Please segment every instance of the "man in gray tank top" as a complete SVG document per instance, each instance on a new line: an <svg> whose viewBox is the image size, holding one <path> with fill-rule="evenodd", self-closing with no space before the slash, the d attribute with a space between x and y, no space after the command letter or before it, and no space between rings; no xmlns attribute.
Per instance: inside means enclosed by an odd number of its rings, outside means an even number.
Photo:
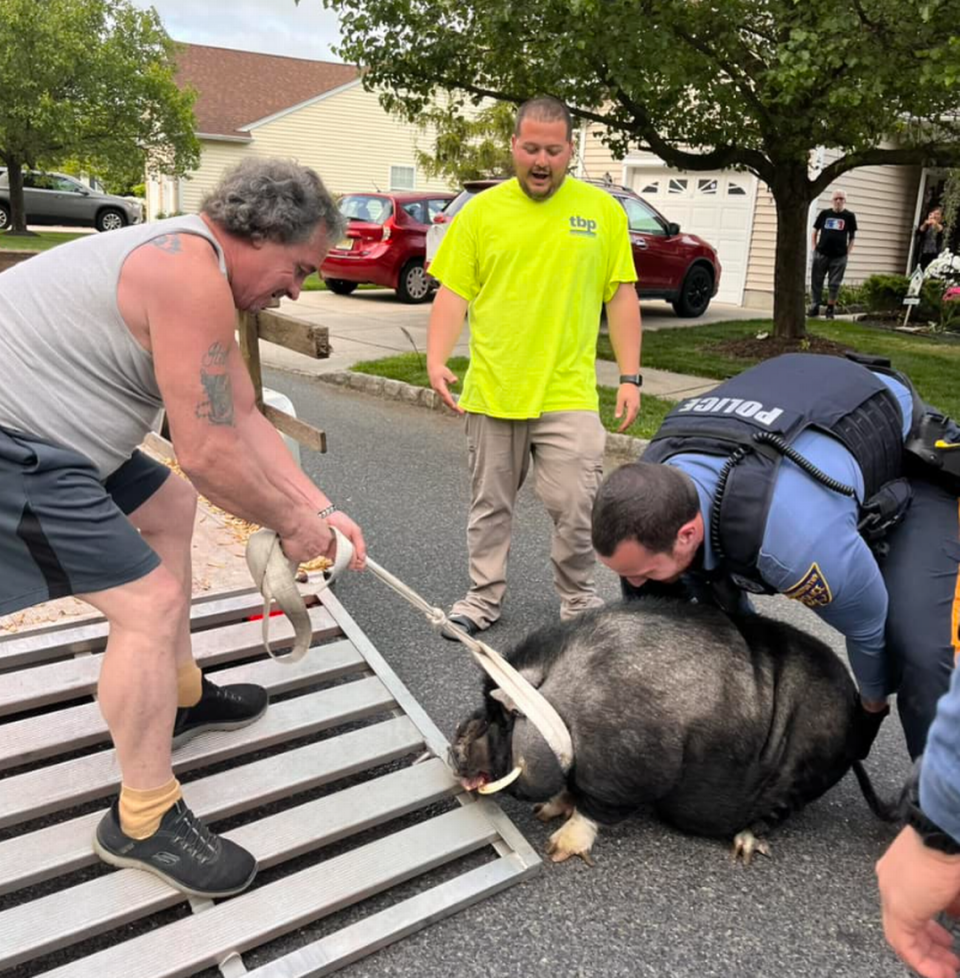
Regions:
<svg viewBox="0 0 960 978"><path fill-rule="evenodd" d="M79 239L0 273L0 615L66 594L78 595L103 613L111 625L97 692L122 774L121 793L98 827L93 847L110 864L147 869L188 894L213 898L240 892L253 880L257 865L251 853L208 830L185 805L171 765L171 749L204 730L239 728L259 718L267 708L267 691L250 683L218 687L203 677L192 656L189 621L192 582L191 545L198 490L229 513L276 530L288 557L301 561L335 554L334 525L354 543L354 568L362 568L366 552L360 528L305 476L270 423L261 415L235 337L235 309L258 311L282 295L294 298L342 232L343 220L316 172L283 160L247 160L227 175L203 203L202 213ZM169 470L136 449L164 407L179 462L190 481L169 477Z"/></svg>

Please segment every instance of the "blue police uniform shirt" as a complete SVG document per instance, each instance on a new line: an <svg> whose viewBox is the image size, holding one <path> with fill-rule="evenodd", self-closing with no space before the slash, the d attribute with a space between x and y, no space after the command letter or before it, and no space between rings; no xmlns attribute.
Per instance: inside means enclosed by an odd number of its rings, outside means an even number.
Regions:
<svg viewBox="0 0 960 978"><path fill-rule="evenodd" d="M937 713L929 732L921 769L919 798L921 810L935 823L955 839L960 842L960 754L957 747L960 742L960 669L953 669L949 691L938 702Z"/></svg>
<svg viewBox="0 0 960 978"><path fill-rule="evenodd" d="M765 582L775 590L804 603L845 636L849 660L864 699L882 700L890 691L884 654L884 633L888 602L886 589L873 554L857 530L858 501L830 490L809 476L787 458L782 459L775 485L758 560L758 571ZM864 478L853 456L834 437L809 429L796 438L792 446L820 470L841 483L855 487L859 502L863 502ZM674 456L665 462L685 472L698 488L704 525L704 569L709 572L718 564L710 543L710 515L719 475L726 458L692 453ZM913 404L910 390L889 376L879 375L899 401L904 419L903 432L905 438L912 423Z"/></svg>

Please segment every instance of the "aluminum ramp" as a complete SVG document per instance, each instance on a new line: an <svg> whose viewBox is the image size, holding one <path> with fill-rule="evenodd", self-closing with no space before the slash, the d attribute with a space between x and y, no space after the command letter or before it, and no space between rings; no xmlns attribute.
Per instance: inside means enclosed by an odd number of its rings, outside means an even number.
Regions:
<svg viewBox="0 0 960 978"><path fill-rule="evenodd" d="M261 869L251 889L227 901L190 900L147 872L107 868L94 854L89 840L120 780L107 730L93 699L107 630L103 620L44 628L0 638L0 972L78 978L172 978L199 974L291 978L325 975L531 875L541 860L494 802L465 794L446 766L447 742L330 590L311 594L314 647L292 667L267 658L260 643L260 597L253 591L216 594L193 602L194 655L215 681L256 681L270 689L272 705L263 719L242 730L203 734L174 753L174 766L192 810L255 854ZM273 619L274 646L293 635L285 618Z"/></svg>

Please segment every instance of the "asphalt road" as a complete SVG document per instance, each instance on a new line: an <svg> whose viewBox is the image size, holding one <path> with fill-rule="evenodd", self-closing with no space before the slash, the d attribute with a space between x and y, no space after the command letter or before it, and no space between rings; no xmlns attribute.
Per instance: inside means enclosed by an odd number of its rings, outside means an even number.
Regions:
<svg viewBox="0 0 960 978"><path fill-rule="evenodd" d="M732 863L724 843L684 836L644 814L601 833L593 852L597 865L547 863L539 875L369 957L341 972L350 978L436 975L487 976L652 976L676 978L776 978L791 976L874 978L906 974L883 942L873 867L894 832L873 819L851 776L771 836L772 858L758 857L749 869ZM292 397L300 417L326 429L330 447L326 457L304 452L303 465L336 503L362 524L371 555L433 603L448 607L467 587L465 533L468 492L463 434L457 419L271 371L266 383ZM337 587L340 600L446 735L450 737L459 718L479 704L480 676L464 649L440 639L419 613L370 575L348 574ZM525 488L517 512L504 617L484 637L504 653L529 630L552 621L559 613L548 566L548 521L532 492ZM868 764L879 792L894 795L907 772L908 763L896 717L885 723ZM839 637L796 602L763 598L763 610L813 631L840 651ZM540 852L551 830L535 820L527 807L501 795L503 808ZM619 595L615 577L600 566L597 581L606 598ZM276 943L274 952L293 948L297 941Z"/></svg>

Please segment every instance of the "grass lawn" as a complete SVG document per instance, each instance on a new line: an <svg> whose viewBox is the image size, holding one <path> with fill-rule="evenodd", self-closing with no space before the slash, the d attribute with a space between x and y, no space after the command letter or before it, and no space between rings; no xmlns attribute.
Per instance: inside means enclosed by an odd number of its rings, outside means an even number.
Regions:
<svg viewBox="0 0 960 978"><path fill-rule="evenodd" d="M0 249L9 250L44 251L77 238L87 236L82 232L40 232L29 235L15 235L9 232L0 232Z"/></svg>
<svg viewBox="0 0 960 978"><path fill-rule="evenodd" d="M416 386L429 387L425 357L410 353L382 359L357 363L351 369L358 372L399 380ZM648 438L656 431L673 402L646 395L642 399L641 417L624 433L635 437ZM598 386L601 419L608 431L617 431L620 422L613 417L616 404L616 388ZM468 358L454 357L447 364L462 381L468 365ZM456 393L461 392L461 384L457 384L450 387Z"/></svg>
<svg viewBox="0 0 960 978"><path fill-rule="evenodd" d="M895 367L910 376L924 399L954 417L960 416L960 342L954 339L904 334L847 322L830 323L810 321L807 329L812 333L843 344L860 352L888 356ZM644 333L642 362L645 367L719 379L732 376L758 361L727 358L712 351L718 342L773 331L771 320L754 320L652 331ZM608 337L602 334L598 346L598 358L614 360Z"/></svg>

